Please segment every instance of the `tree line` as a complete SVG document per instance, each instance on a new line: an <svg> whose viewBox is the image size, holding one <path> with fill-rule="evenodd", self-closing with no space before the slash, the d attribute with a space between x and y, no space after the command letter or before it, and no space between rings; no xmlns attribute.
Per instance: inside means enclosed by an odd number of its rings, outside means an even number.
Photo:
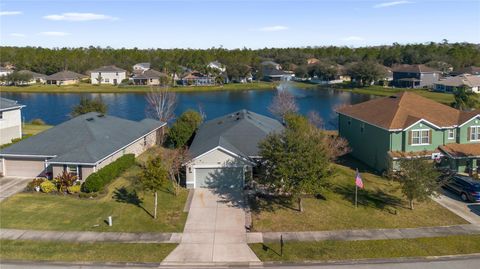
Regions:
<svg viewBox="0 0 480 269"><path fill-rule="evenodd" d="M207 63L217 60L232 70L236 73L244 73L242 66L248 66L259 70L261 61L272 60L282 65L283 69L293 69L292 65L305 65L307 58L314 58L342 65L357 62L373 62L390 67L396 64L427 64L433 67L440 68L451 65L454 69L474 65L480 66L480 48L477 44L463 43L449 43L445 41L441 43L413 44L401 45L395 43L391 45L355 48L333 46L292 48L234 49L230 50L223 48L195 49L150 49L126 48L116 49L108 47L54 48L30 47L0 47L0 57L2 65L14 64L17 70L25 69L48 75L66 69L81 73L106 65L112 64L130 71L133 65L140 62L150 62L152 68L170 73L178 73L182 66L200 71L205 71Z"/></svg>

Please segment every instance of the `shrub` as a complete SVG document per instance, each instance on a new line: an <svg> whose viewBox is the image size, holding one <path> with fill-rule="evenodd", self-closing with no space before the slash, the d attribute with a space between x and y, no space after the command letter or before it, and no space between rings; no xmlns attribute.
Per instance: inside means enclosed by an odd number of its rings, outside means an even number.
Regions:
<svg viewBox="0 0 480 269"><path fill-rule="evenodd" d="M31 124L36 125L44 125L46 124L42 119L38 118L34 119L32 119L31 122Z"/></svg>
<svg viewBox="0 0 480 269"><path fill-rule="evenodd" d="M69 187L73 186L78 177L74 175L65 171L63 171L62 174L61 174L56 177L54 182L59 192L64 192L64 193L68 191L68 187Z"/></svg>
<svg viewBox="0 0 480 269"><path fill-rule="evenodd" d="M36 186L37 187L40 187L41 183L42 183L47 179L43 178L36 178L27 184L26 191L35 191Z"/></svg>
<svg viewBox="0 0 480 269"><path fill-rule="evenodd" d="M81 185L72 185L74 186L67 187L67 190L69 194L73 194L78 193L81 191Z"/></svg>
<svg viewBox="0 0 480 269"><path fill-rule="evenodd" d="M132 154L128 154L119 158L115 161L104 167L98 171L89 175L85 181L82 185L82 191L88 193L93 192L97 192L101 190L109 183L115 178L117 177L130 167L135 164L135 156Z"/></svg>
<svg viewBox="0 0 480 269"><path fill-rule="evenodd" d="M50 193L56 191L57 189L57 188L54 183L48 180L46 180L40 184L40 189L41 187L42 192L46 193Z"/></svg>

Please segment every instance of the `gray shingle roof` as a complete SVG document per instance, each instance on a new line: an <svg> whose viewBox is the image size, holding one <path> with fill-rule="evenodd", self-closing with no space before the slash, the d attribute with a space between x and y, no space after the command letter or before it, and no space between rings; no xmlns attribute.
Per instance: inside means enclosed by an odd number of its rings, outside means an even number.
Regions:
<svg viewBox="0 0 480 269"><path fill-rule="evenodd" d="M107 66L103 66L99 68L90 71L93 72L125 72L127 71L123 69L115 66L116 65L111 65Z"/></svg>
<svg viewBox="0 0 480 269"><path fill-rule="evenodd" d="M107 115L102 115L96 112L92 112L74 118L45 131L39 134L12 145L0 151L0 156L5 155L29 155L56 156L48 161L50 162L69 163L83 163L94 164L136 140L165 124L161 122L150 119L146 119L138 122Z"/></svg>
<svg viewBox="0 0 480 269"><path fill-rule="evenodd" d="M86 76L81 74L70 71L60 71L62 72L58 72L46 77L46 80L59 80L57 81L73 80L80 79L86 77Z"/></svg>
<svg viewBox="0 0 480 269"><path fill-rule="evenodd" d="M151 65L150 64L149 62L142 62L144 63L140 63L134 64L139 66L143 67L141 68L149 69Z"/></svg>
<svg viewBox="0 0 480 269"><path fill-rule="evenodd" d="M138 79L148 79L152 78L153 79L157 79L161 77L165 77L168 76L164 73L153 69L149 69L140 73L134 74L133 78Z"/></svg>
<svg viewBox="0 0 480 269"><path fill-rule="evenodd" d="M20 70L22 71L18 71L18 73L23 74L33 75L32 76L32 78L35 79L45 79L47 76L44 74L38 73L28 70Z"/></svg>
<svg viewBox="0 0 480 269"><path fill-rule="evenodd" d="M194 158L218 146L219 146L246 158L259 155L258 143L266 137L269 133L282 131L284 127L279 121L247 110L241 110L236 112L208 121L201 125L197 131L193 141L189 150L190 156Z"/></svg>
<svg viewBox="0 0 480 269"><path fill-rule="evenodd" d="M26 106L24 105L18 104L17 101L4 98L1 98L0 96L0 111L11 110L16 108L20 108Z"/></svg>

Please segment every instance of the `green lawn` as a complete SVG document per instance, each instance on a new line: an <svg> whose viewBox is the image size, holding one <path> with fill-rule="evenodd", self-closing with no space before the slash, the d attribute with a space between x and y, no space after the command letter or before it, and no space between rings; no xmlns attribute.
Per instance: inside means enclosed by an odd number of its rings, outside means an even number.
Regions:
<svg viewBox="0 0 480 269"><path fill-rule="evenodd" d="M70 196L45 194L41 193L20 193L13 196L0 203L0 210L1 214L0 223L1 228L33 229L40 230L90 231L159 232L182 232L187 214L182 211L188 194L187 190L182 190L178 197L166 192L159 192L158 211L158 217L155 221L151 216L153 209L153 194L134 190L132 183L140 171L140 167L136 166L128 170L119 178L115 180L109 185L107 194L100 198L94 199L81 199ZM109 227L105 221L109 216L113 216L113 226ZM140 159L144 158L150 151L143 154Z"/></svg>
<svg viewBox="0 0 480 269"><path fill-rule="evenodd" d="M82 83L75 85L66 85L62 86L50 85L40 85L18 86L0 86L0 92L6 92L31 93L142 93L150 91L150 86L121 86L121 87L110 85L94 85L86 83ZM231 90L262 90L275 88L277 84L269 82L255 82L251 83L244 83L246 84L234 83L226 84L222 86L180 86L169 89L178 92L216 91Z"/></svg>
<svg viewBox="0 0 480 269"><path fill-rule="evenodd" d="M315 261L338 260L386 258L433 256L480 253L480 235L469 235L467 236L456 236L410 239L376 240L368 241L330 241L308 242L286 242L283 251L283 256L280 256L280 243L258 244L249 245L261 261Z"/></svg>
<svg viewBox="0 0 480 269"><path fill-rule="evenodd" d="M29 123L27 123L23 125L23 129L22 130L24 135L29 135L27 136L35 135L48 129L54 126L49 125L37 125Z"/></svg>
<svg viewBox="0 0 480 269"><path fill-rule="evenodd" d="M50 242L0 240L0 260L30 260L53 261L78 262L151 262L160 263L176 246L176 244L148 244L126 243L80 243Z"/></svg>
<svg viewBox="0 0 480 269"><path fill-rule="evenodd" d="M415 210L408 209L408 204L401 196L398 183L387 180L376 175L365 172L361 173L365 186L365 190L359 190L358 195L359 204L358 208L354 208L354 177L355 171L345 166L336 165L337 172L329 180L331 185L328 190L323 193L324 198L310 198L304 199L304 212L298 212L296 203L288 204L270 199L260 199L252 202L252 209L253 229L257 231L312 231L346 229L397 228L452 225L468 223L467 222L436 203L432 201L415 205Z"/></svg>

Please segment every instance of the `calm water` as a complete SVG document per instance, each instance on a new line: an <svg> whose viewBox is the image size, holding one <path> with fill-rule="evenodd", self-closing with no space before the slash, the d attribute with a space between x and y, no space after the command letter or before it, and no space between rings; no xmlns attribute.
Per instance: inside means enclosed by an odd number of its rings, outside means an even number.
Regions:
<svg viewBox="0 0 480 269"><path fill-rule="evenodd" d="M2 97L13 99L26 106L23 110L24 121L29 121L35 118L41 118L48 124L56 125L69 119L69 114L73 106L79 103L81 96L94 97L100 96L108 106L108 114L134 120L140 120L145 118L145 108L146 104L144 94L133 93L97 94L63 94L41 93L1 93ZM247 90L245 91L227 91L203 92L177 93L178 104L176 110L177 115L190 108L197 109L200 105L206 114L208 120L244 108L261 114L270 115L268 108L275 93L275 90ZM296 97L301 113L306 114L312 110L316 111L322 116L328 129L336 129L333 110L336 105L343 104L354 104L366 101L373 97L369 96L324 89L312 90L305 90L294 88L287 89Z"/></svg>

